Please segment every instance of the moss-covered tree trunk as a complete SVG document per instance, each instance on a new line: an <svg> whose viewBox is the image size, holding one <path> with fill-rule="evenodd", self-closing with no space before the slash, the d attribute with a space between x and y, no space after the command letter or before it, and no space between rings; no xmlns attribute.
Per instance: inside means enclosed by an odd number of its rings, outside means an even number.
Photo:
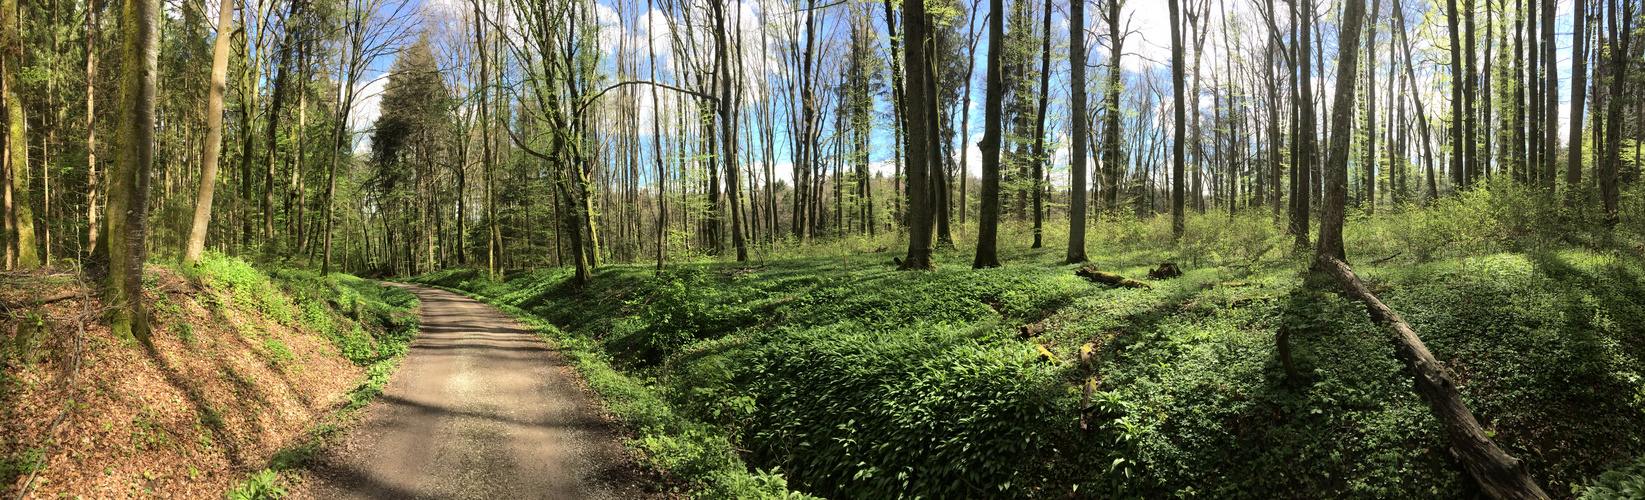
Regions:
<svg viewBox="0 0 1645 500"><path fill-rule="evenodd" d="M0 0L0 76L3 80L0 85L6 111L7 158L9 162L10 202L13 233L9 238L15 246L15 267L25 269L39 267L40 261L36 247L29 187L27 124L20 94L18 75L21 71L21 57L20 20L17 0Z"/></svg>
<svg viewBox="0 0 1645 500"><path fill-rule="evenodd" d="M153 161L154 115L156 95L159 3L154 0L128 0L124 5L121 91L118 159L110 173L107 230L110 263L105 300L112 308L110 325L117 335L134 337L145 344L149 342L148 316L141 299L142 272L146 256L145 238L147 234L149 174Z"/></svg>

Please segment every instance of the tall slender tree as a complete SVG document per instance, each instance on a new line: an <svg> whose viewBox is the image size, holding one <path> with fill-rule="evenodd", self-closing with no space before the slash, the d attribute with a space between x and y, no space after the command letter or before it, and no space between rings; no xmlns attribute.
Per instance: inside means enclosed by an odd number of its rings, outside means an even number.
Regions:
<svg viewBox="0 0 1645 500"><path fill-rule="evenodd" d="M984 133L979 145L981 156L981 183L977 250L974 256L973 268L1000 267L997 255L997 240L1000 206L1000 172L1001 120L1004 84L1001 68L1004 39L1003 20L1004 9L1001 0L989 0L990 5L987 79L984 110Z"/></svg>
<svg viewBox="0 0 1645 500"><path fill-rule="evenodd" d="M1567 167L1565 179L1567 187L1566 201L1568 205L1575 206L1582 177L1583 157L1583 108L1586 95L1586 55L1588 39L1586 6L1589 0L1574 0L1572 59L1571 97Z"/></svg>
<svg viewBox="0 0 1645 500"><path fill-rule="evenodd" d="M1347 0L1339 26L1337 69L1330 126L1330 143L1325 171L1325 187L1317 254L1346 261L1342 234L1347 196L1347 165L1350 154L1351 132L1361 34L1364 18L1364 0Z"/></svg>
<svg viewBox="0 0 1645 500"><path fill-rule="evenodd" d="M1169 0L1172 52L1173 106L1174 124L1172 151L1172 226L1174 239L1180 240L1186 230L1184 187L1185 161L1183 144L1186 118L1184 96L1183 39L1181 28L1181 0Z"/></svg>
<svg viewBox="0 0 1645 500"><path fill-rule="evenodd" d="M34 217L31 204L28 129L18 76L23 70L21 63L22 45L18 2L14 0L0 0L0 81L0 92L3 96L7 124L6 155L10 175L8 181L11 235L7 235L7 243L15 247L15 257L8 264L25 269L39 267L40 263L34 229Z"/></svg>
<svg viewBox="0 0 1645 500"><path fill-rule="evenodd" d="M195 265L202 256L210 217L222 140L223 99L226 88L226 76L229 52L229 41L232 37L234 0L222 0L220 6L209 92L205 114L207 131L203 148L199 185L191 228L184 253L183 264L186 268Z"/></svg>
<svg viewBox="0 0 1645 500"><path fill-rule="evenodd" d="M1087 172L1086 168L1087 146L1086 74L1084 0L1071 0L1069 13L1071 97L1071 153L1069 157L1070 169L1069 241L1064 263L1079 263L1089 260L1086 250L1087 200Z"/></svg>

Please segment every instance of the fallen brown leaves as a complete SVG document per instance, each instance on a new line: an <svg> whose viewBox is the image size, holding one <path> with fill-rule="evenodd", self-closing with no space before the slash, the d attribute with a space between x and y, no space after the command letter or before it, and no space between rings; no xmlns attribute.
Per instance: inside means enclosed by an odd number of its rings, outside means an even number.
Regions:
<svg viewBox="0 0 1645 500"><path fill-rule="evenodd" d="M115 338L100 317L86 324L80 369L70 370L78 328L68 319L87 310L101 309L97 299L64 299L32 309L0 311L0 333L7 349L23 321L43 322L46 327L26 351L27 362L19 362L14 354L5 355L0 395L0 456L13 460L35 450L47 453L27 497L46 498L65 494L90 498L124 498L144 496L167 498L218 498L250 472L262 469L273 453L302 434L309 423L323 417L359 380L363 372L338 355L321 333L278 323L256 311L237 308L227 294L198 289L169 268L149 267L159 286L144 290L154 316L153 352L132 341ZM8 274L0 284L0 300L16 303L67 291L76 281L60 272L18 277ZM26 470L17 477L0 477L4 498L15 497L28 475ZM293 358L275 362L269 345L284 344ZM65 413L61 424L52 429L52 422ZM77 384L66 383L78 371Z"/></svg>

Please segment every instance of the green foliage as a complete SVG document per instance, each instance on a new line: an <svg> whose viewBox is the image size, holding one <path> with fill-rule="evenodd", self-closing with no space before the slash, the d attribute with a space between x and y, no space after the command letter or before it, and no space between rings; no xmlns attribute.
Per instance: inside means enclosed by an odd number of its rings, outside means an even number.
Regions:
<svg viewBox="0 0 1645 500"><path fill-rule="evenodd" d="M271 457L267 469L249 476L247 480L228 493L228 498L243 499L279 498L286 494L278 473L308 465L319 453L327 439L341 431L343 422L381 393L418 332L417 299L411 292L344 274L321 275L307 270L277 269L264 274L238 258L226 257L219 253L207 251L195 273L216 286L229 289L236 304L253 307L286 324L329 338L341 356L366 369L363 381L347 394L348 401L341 408ZM261 335L261 344L270 363L281 364L296 360L288 346L272 335ZM209 408L202 416L202 424L216 429L222 426L221 416ZM134 422L134 429L144 428Z"/></svg>
<svg viewBox="0 0 1645 500"><path fill-rule="evenodd" d="M1615 470L1608 471L1598 476L1593 484L1582 490L1579 498L1583 500L1625 500L1645 498L1645 457L1640 457L1625 466Z"/></svg>
<svg viewBox="0 0 1645 500"><path fill-rule="evenodd" d="M44 466L45 454L45 448L27 448L14 455L0 456L0 484L10 485L15 484L18 478L29 474L39 467Z"/></svg>
<svg viewBox="0 0 1645 500"><path fill-rule="evenodd" d="M879 264L886 254L839 254L747 264L682 265L658 275L643 267L606 266L587 289L569 289L565 269L517 272L495 281L472 271L447 271L422 278L471 291L533 321L575 359L587 379L639 436L634 443L652 467L694 485L707 498L758 477L760 468L780 467L789 487L830 497L1361 498L1460 497L1472 481L1451 462L1445 430L1412 386L1383 329L1371 323L1360 304L1340 298L1331 279L1311 274L1269 219L1214 213L1190 217L1190 226L1221 235L1170 245L1169 223L1116 217L1098 223L1098 266L1134 278L1162 260L1183 263L1187 274L1145 290L1113 289L1074 278L1057 251L1026 251L1009 258L1029 265L970 271L950 254L936 273L906 273ZM1466 401L1505 450L1524 460L1552 492L1583 484L1614 461L1645 453L1645 392L1645 346L1629 332L1645 331L1645 269L1626 249L1600 244L1597 250L1561 250L1561 237L1532 227L1556 219L1588 224L1559 209L1510 208L1542 204L1540 192L1499 189L1457 197L1432 210L1386 210L1349 225L1350 258L1366 282L1413 325L1435 355L1454 371ZM1278 358L1274 334L1287 331L1298 379L1289 379ZM1071 364L1082 344L1095 347L1091 369ZM1016 327L1034 322L1047 329L1035 338L1021 338ZM1085 383L1094 387L1090 408L1080 409ZM1242 281L1243 286L1204 288L1203 283ZM1410 225L1454 234L1417 235ZM1427 246L1426 256L1406 247L1412 240ZM1404 250L1404 259L1371 263ZM639 350L648 340L667 349Z"/></svg>
<svg viewBox="0 0 1645 500"><path fill-rule="evenodd" d="M266 500L283 498L288 493L282 484L278 472L270 469L265 469L256 473L248 475L248 480L226 493L225 497L230 500Z"/></svg>
<svg viewBox="0 0 1645 500"><path fill-rule="evenodd" d="M241 307L258 311L280 324L291 325L293 307L286 295L264 273L242 259L229 257L215 251L208 251L203 256L195 272L204 280L208 281L213 288L230 291L232 300Z"/></svg>

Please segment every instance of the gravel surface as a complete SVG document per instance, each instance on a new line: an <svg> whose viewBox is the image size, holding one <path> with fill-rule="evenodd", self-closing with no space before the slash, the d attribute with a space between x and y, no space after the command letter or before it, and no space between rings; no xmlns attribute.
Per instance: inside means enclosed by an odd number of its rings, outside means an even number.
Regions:
<svg viewBox="0 0 1645 500"><path fill-rule="evenodd" d="M432 288L390 283L415 293L421 301L421 332L396 375L345 440L324 453L298 497L322 499L547 499L626 499L651 497L642 485L643 477L625 453L614 427L584 391L574 371L562 355L494 308L457 294Z"/></svg>

